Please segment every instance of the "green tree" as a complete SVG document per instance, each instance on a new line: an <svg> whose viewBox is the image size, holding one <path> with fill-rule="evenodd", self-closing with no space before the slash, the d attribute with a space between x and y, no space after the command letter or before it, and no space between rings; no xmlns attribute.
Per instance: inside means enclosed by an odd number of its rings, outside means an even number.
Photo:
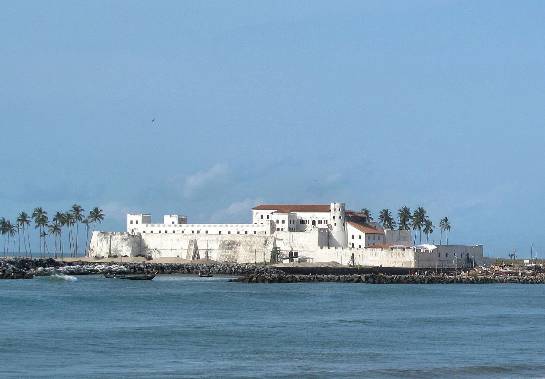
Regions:
<svg viewBox="0 0 545 379"><path fill-rule="evenodd" d="M372 222L373 220L373 218L371 212L366 208L362 208L360 212L362 215L366 220L366 222Z"/></svg>
<svg viewBox="0 0 545 379"><path fill-rule="evenodd" d="M7 232L8 234L7 227L7 220L3 217L1 218L0 219L0 234L3 236L4 240L3 255L6 256L7 246L6 248L7 240Z"/></svg>
<svg viewBox="0 0 545 379"><path fill-rule="evenodd" d="M74 245L75 247L74 238L74 233L73 228L76 222L73 213L70 211L64 213L64 216L65 224L68 230L68 234L69 246L70 256L74 256Z"/></svg>
<svg viewBox="0 0 545 379"><path fill-rule="evenodd" d="M85 216L84 215L84 210L81 206L77 204L73 204L72 207L71 212L72 212L76 228L75 240L74 251L74 256L77 256L79 252L78 250L79 230L79 225L83 220Z"/></svg>
<svg viewBox="0 0 545 379"><path fill-rule="evenodd" d="M87 224L86 224L88 228L92 226L92 225L96 224L100 224L104 219L104 215L103 210L97 207L94 207L89 213L87 220L88 220ZM90 241L88 236L87 253L88 255ZM89 235L89 228L87 232Z"/></svg>
<svg viewBox="0 0 545 379"><path fill-rule="evenodd" d="M29 255L30 249L30 241L29 236L27 232L27 228L29 227L30 223L30 218L28 214L26 212L22 211L18 216L16 221L19 228L20 228L20 232L22 232L23 241L25 252L25 256ZM20 251L20 246L19 249Z"/></svg>
<svg viewBox="0 0 545 379"><path fill-rule="evenodd" d="M58 248L59 244L58 245L57 241L60 240L61 233L62 231L61 226L58 221L54 221L54 222L48 225L48 229L49 235L53 236L54 240L54 257L57 258L57 254L59 250Z"/></svg>
<svg viewBox="0 0 545 379"><path fill-rule="evenodd" d="M410 208L406 206L402 206L398 211L399 226L399 230L410 230L411 226L411 219L412 217Z"/></svg>
<svg viewBox="0 0 545 379"><path fill-rule="evenodd" d="M418 207L414 212L412 218L412 227L414 231L418 230L419 234L419 243L421 243L422 230L425 225L426 217L427 219L426 210L422 207Z"/></svg>
<svg viewBox="0 0 545 379"><path fill-rule="evenodd" d="M424 222L424 226L423 230L426 236L426 241L429 242L429 237L433 232L433 225L432 221L428 218L426 218Z"/></svg>
<svg viewBox="0 0 545 379"><path fill-rule="evenodd" d="M5 228L7 237L7 241L8 249L10 248L10 242L12 237L15 237L17 230L17 229L16 225L11 223L11 221L7 220L5 223ZM15 246L14 247L13 245L12 252L15 251Z"/></svg>
<svg viewBox="0 0 545 379"><path fill-rule="evenodd" d="M44 239L45 233L45 228L48 223L48 219L47 212L40 207L38 207L33 210L32 217L34 220L35 228L39 230L40 252L41 258L45 254L46 242Z"/></svg>
<svg viewBox="0 0 545 379"><path fill-rule="evenodd" d="M384 209L380 211L379 216L379 220L384 229L394 229L396 226L395 220L393 218L391 213L389 209Z"/></svg>
<svg viewBox="0 0 545 379"><path fill-rule="evenodd" d="M439 224L441 232L441 242L439 243L443 243L442 242L443 233L446 232L447 234L447 246L448 244L448 233L451 229L451 225L449 220L448 217L444 217L444 218L440 220L440 224Z"/></svg>
<svg viewBox="0 0 545 379"><path fill-rule="evenodd" d="M64 254L62 236L62 228L67 225L66 224L66 217L64 213L60 212L56 212L56 213L53 218L53 222L57 224L58 224L59 228L60 228L59 233L59 248L61 256L61 259L64 259Z"/></svg>

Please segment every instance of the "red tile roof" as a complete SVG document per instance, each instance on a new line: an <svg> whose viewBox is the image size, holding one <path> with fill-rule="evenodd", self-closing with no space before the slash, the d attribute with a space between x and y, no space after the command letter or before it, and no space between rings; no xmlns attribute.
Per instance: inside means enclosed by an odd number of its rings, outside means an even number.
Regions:
<svg viewBox="0 0 545 379"><path fill-rule="evenodd" d="M330 205L306 205L302 204L298 205L286 204L265 204L254 207L253 210L274 210L280 213L299 212L330 212Z"/></svg>
<svg viewBox="0 0 545 379"><path fill-rule="evenodd" d="M361 232L363 233L370 234L384 234L384 232L382 229L378 229L368 225L363 225L356 223L352 222L348 222L348 224L357 229Z"/></svg>

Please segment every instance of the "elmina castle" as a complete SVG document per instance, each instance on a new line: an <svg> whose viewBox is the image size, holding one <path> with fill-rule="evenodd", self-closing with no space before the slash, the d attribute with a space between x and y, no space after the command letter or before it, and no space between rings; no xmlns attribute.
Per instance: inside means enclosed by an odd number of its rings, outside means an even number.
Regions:
<svg viewBox="0 0 545 379"><path fill-rule="evenodd" d="M420 268L437 268L468 267L481 264L483 260L483 245L413 245L410 231L385 229L367 219L363 214L345 209L345 203L307 205L271 204L258 205L252 209L252 224L190 224L186 216L176 214L164 215L162 223L152 223L150 214L127 214L127 232L93 232L89 252L92 257L144 256L151 259L176 257L193 260L206 259L224 262L249 263L306 262L333 262L344 265Z"/></svg>

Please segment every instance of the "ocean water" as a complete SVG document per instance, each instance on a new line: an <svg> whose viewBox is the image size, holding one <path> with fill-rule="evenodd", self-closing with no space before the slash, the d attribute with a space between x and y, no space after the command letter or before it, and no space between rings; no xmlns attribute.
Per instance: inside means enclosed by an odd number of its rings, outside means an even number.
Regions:
<svg viewBox="0 0 545 379"><path fill-rule="evenodd" d="M201 278L190 276L157 276L153 281L130 281L106 279L98 276L79 277L76 281L42 278L26 281L0 281L0 377L152 378L159 377L267 377L272 378L295 377L401 377L405 378L450 377L496 378L501 377L545 377L545 285L415 285L313 284L254 284L232 283L221 277Z"/></svg>

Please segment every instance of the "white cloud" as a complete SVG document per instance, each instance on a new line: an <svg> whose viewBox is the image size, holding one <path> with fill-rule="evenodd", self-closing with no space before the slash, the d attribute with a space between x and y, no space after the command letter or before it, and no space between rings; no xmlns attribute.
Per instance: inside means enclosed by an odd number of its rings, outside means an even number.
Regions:
<svg viewBox="0 0 545 379"><path fill-rule="evenodd" d="M231 222L235 223L242 222L248 223L251 222L251 209L257 205L258 205L264 202L259 199L245 199L245 200L234 202L225 208L218 210L212 214L210 218L210 222L215 223Z"/></svg>
<svg viewBox="0 0 545 379"><path fill-rule="evenodd" d="M204 171L200 171L187 177L184 182L183 188L183 192L185 197L191 197L197 192L202 190L208 186L215 184L217 184L223 180L227 177L229 171L227 165L223 164L217 164Z"/></svg>

